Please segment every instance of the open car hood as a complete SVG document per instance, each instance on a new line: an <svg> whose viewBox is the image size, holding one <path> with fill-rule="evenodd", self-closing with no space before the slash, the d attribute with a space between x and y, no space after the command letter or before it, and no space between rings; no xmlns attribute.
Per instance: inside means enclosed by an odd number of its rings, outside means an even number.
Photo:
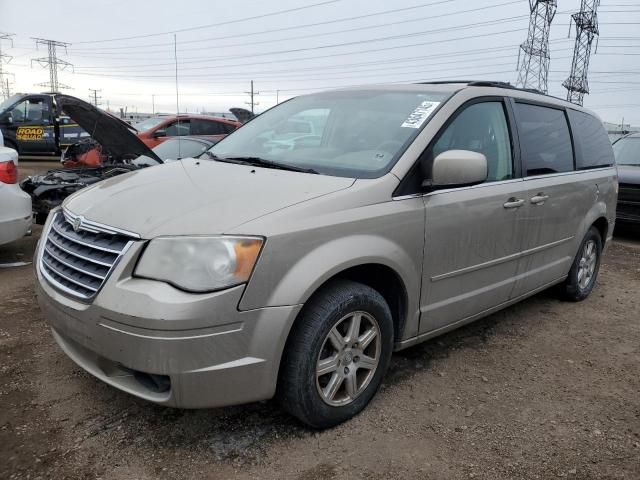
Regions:
<svg viewBox="0 0 640 480"><path fill-rule="evenodd" d="M135 129L122 120L84 101L72 96L61 94L55 94L55 100L59 108L67 114L97 142L112 155L119 158L135 158L141 155L149 157L163 164L161 159L134 134Z"/></svg>

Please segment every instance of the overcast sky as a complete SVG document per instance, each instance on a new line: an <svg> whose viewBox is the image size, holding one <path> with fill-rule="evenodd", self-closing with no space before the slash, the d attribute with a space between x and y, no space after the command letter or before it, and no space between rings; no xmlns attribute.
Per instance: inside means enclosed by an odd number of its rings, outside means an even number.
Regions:
<svg viewBox="0 0 640 480"><path fill-rule="evenodd" d="M252 0L193 0L144 2L133 0L96 1L82 0L36 0L24 1L0 0L0 32L15 33L13 45L3 40L2 51L14 57L3 69L14 74L12 91L31 92L43 90L34 85L48 80L48 71L30 60L47 54L41 47L38 51L31 37L43 37L71 43L66 52L59 48L59 57L75 66L59 72L59 81L71 87L67 92L87 100L90 88L101 89L102 107L128 107L129 111L151 111L153 98L156 111L176 112L173 32L177 32L177 52L181 111L225 111L232 106L246 106L250 80L254 79L259 112L290 96L347 85L444 79L489 79L516 82L518 45L526 39L529 10L529 0L385 0L282 0L275 2ZM599 12L600 32L598 51L591 58L589 78L591 92L584 104L598 112L606 120L640 125L640 0L602 0ZM564 98L567 92L560 84L569 73L576 29L569 29L570 14L579 9L580 0L561 0L551 28L549 93Z"/></svg>

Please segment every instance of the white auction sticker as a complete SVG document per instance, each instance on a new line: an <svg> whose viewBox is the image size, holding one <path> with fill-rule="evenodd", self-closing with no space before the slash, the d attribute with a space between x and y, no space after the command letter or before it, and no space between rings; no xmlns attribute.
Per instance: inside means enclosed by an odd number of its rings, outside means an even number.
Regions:
<svg viewBox="0 0 640 480"><path fill-rule="evenodd" d="M425 121L434 111L438 106L440 102L427 101L423 101L409 116L400 127L413 128L417 129L421 127Z"/></svg>

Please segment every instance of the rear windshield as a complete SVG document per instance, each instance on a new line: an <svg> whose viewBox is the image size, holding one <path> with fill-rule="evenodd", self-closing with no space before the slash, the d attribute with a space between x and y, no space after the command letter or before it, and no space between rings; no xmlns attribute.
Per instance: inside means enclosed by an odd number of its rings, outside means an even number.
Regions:
<svg viewBox="0 0 640 480"><path fill-rule="evenodd" d="M298 97L279 105L257 117L214 146L210 151L218 157L257 157L274 162L315 170L319 173L336 176L363 178L376 178L389 171L406 148L411 143L439 105L446 100L449 94L429 92L381 91L333 92Z"/></svg>
<svg viewBox="0 0 640 480"><path fill-rule="evenodd" d="M137 131L142 132L146 131L162 123L165 119L161 117L153 117L134 124L133 126Z"/></svg>
<svg viewBox="0 0 640 480"><path fill-rule="evenodd" d="M613 149L617 165L627 165L640 166L640 137L628 137L617 140L613 145Z"/></svg>

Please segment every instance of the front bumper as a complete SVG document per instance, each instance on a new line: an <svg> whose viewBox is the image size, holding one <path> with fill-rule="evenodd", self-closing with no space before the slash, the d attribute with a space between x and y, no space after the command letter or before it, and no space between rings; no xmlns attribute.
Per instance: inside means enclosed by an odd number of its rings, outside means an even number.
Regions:
<svg viewBox="0 0 640 480"><path fill-rule="evenodd" d="M38 301L53 331L54 338L69 357L88 372L114 387L158 404L184 408L206 408L251 402L271 398L275 392L279 363L288 332L301 306L287 306L241 311L237 309L244 287L240 286L221 292L199 295L185 293L161 282L132 278L128 260L137 255L141 245L129 252L115 268L111 276L90 305L64 295L52 287L36 268L37 275L36 290Z"/></svg>

